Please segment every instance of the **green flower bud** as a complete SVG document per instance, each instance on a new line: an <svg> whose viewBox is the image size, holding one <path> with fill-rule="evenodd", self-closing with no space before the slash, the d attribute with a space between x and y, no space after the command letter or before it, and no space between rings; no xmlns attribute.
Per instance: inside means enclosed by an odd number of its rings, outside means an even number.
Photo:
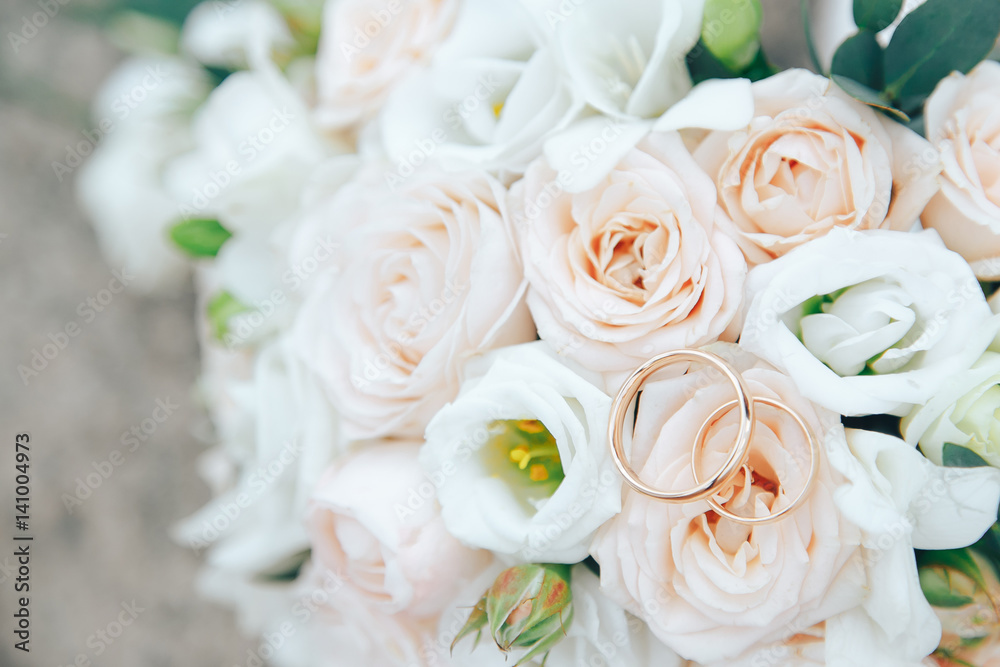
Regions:
<svg viewBox="0 0 1000 667"><path fill-rule="evenodd" d="M527 564L509 568L500 574L472 611L465 625L452 643L452 649L463 638L475 632L477 643L485 627L500 650L506 653L516 648L525 650L514 667L545 653L566 635L565 629L572 619L573 612L570 585L570 566L555 564Z"/></svg>
<svg viewBox="0 0 1000 667"><path fill-rule="evenodd" d="M701 38L708 50L724 65L732 71L739 72L747 68L754 60L760 47L759 34L763 13L759 0L708 0L705 5Z"/></svg>

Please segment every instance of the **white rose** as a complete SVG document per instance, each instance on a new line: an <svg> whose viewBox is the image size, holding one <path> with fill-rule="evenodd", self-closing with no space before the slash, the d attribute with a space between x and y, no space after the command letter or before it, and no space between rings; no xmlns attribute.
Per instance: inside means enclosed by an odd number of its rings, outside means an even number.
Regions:
<svg viewBox="0 0 1000 667"><path fill-rule="evenodd" d="M629 490L625 492L622 512L601 527L591 552L600 565L602 592L645 621L660 640L687 659L725 664L757 645L783 637L790 626L807 628L860 604L866 592L865 583L858 574L860 532L838 509L836 499L846 480L829 462L829 452L847 448L838 416L805 401L792 380L731 343L709 347L741 373L752 395L778 399L797 412L820 443L820 461L811 491L801 506L774 524L745 525L717 516L706 500L687 503L666 503ZM679 377L647 381L638 403L630 460L639 477L658 489L677 491L693 487L692 445L700 429L719 407L732 397L732 387L711 369L700 368ZM781 411L761 406L756 413L757 422L748 463L723 497L726 509L737 514L763 516L787 506L804 485L810 469L809 442L799 427ZM705 433L701 470L719 469L731 449L738 426L733 413L715 419Z"/></svg>
<svg viewBox="0 0 1000 667"><path fill-rule="evenodd" d="M941 81L926 103L925 121L927 137L940 151L944 167L940 190L929 203L921 217L925 226L936 229L948 247L959 253L969 262L979 279L994 280L1000 279L1000 63L988 60L981 63L966 76L956 72Z"/></svg>
<svg viewBox="0 0 1000 667"><path fill-rule="evenodd" d="M809 240L824 235L834 228L911 230L924 206L936 191L940 162L936 152L921 136L848 96L827 78L795 68L754 83L754 118L746 127L734 132L709 132L694 152L695 158L716 182L719 200L729 217L719 227L735 239L752 265L766 262Z"/></svg>
<svg viewBox="0 0 1000 667"><path fill-rule="evenodd" d="M989 345L997 326L974 275L961 257L945 248L934 231L911 233L887 231L854 232L839 228L751 271L747 279L747 313L740 341L742 346L790 373L806 398L844 415L890 413L901 414L931 398L948 376L967 370Z"/></svg>
<svg viewBox="0 0 1000 667"><path fill-rule="evenodd" d="M714 342L730 325L742 302L746 265L737 245L718 229L721 213L712 181L697 167L677 133L652 134L625 156L594 189L573 195L564 191L562 174L556 174L542 161L536 162L511 190L512 213L520 235L520 246L530 287L527 301L541 335L561 353L590 369L607 373L607 385L613 392L627 373L658 352Z"/></svg>
<svg viewBox="0 0 1000 667"><path fill-rule="evenodd" d="M460 6L459 0L328 0L325 9L316 66L316 78L319 98L317 116L320 122L335 128L351 128L369 119L375 114L394 87L425 65L451 29Z"/></svg>
<svg viewBox="0 0 1000 667"><path fill-rule="evenodd" d="M166 238L167 227L179 218L178 209L161 176L170 161L191 146L190 118L186 111L200 102L210 92L209 83L203 72L179 59L167 58L141 58L127 61L109 77L95 99L93 113L96 128L93 136L79 142L64 162L53 163L60 181L79 164L80 155L93 154L80 170L76 183L77 194L82 208L94 225L103 252L113 267L127 266L136 279L130 285L146 291L178 287L188 267L181 254Z"/></svg>
<svg viewBox="0 0 1000 667"><path fill-rule="evenodd" d="M921 451L935 463L942 464L944 446L949 443L970 449L987 461L990 465L1000 468L1000 420L997 416L1000 409L1000 353L987 350L971 369L951 376L925 404L916 406L902 421L901 430L906 441L912 445L919 444Z"/></svg>
<svg viewBox="0 0 1000 667"><path fill-rule="evenodd" d="M440 613L462 587L489 565L492 559L486 552L470 550L446 532L434 496L421 495L424 487L434 488L421 471L418 462L419 442L383 442L370 445L338 461L325 472L314 493L308 518L314 559L327 570L334 572L385 614L404 612L416 616L427 616Z"/></svg>
<svg viewBox="0 0 1000 667"><path fill-rule="evenodd" d="M487 350L534 339L535 329L523 301L525 284L504 216L504 188L482 172L444 173L426 169L394 192L382 184L381 169L377 164L331 198L317 203L293 246L301 249L328 237L341 244L342 265L317 269L316 263L298 262L299 268L315 270L305 283L305 301L296 319L296 334L303 357L315 368L344 417L345 434L353 440L387 435L420 437L433 415L458 393L461 370L467 359Z"/></svg>
<svg viewBox="0 0 1000 667"><path fill-rule="evenodd" d="M461 541L524 561L573 563L585 558L595 529L620 510L620 478L614 468L608 451L607 430L611 399L589 379L561 363L543 341L502 349L480 361L457 399L442 409L428 426L420 461L429 477L435 481L446 527Z"/></svg>
<svg viewBox="0 0 1000 667"><path fill-rule="evenodd" d="M240 469L234 484L183 523L175 536L198 549L213 545L208 559L211 566L237 572L248 578L274 569L310 546L304 521L308 498L324 468L342 448L337 437L336 416L308 369L298 360L290 339L284 336L263 348L254 363L250 379L241 378L241 366L228 366L207 370L236 371L235 377L205 376L213 395L213 410L219 413L220 451Z"/></svg>
<svg viewBox="0 0 1000 667"><path fill-rule="evenodd" d="M522 173L528 162L540 154L543 140L554 130L565 126L581 108L561 74L552 51L537 37L533 21L519 0L467 0L451 34L437 52L430 67L399 86L387 102L379 121L384 148L401 178L433 155L447 165L471 165L506 173Z"/></svg>
<svg viewBox="0 0 1000 667"><path fill-rule="evenodd" d="M573 175L565 187L573 193L593 188L649 131L668 131L688 127L734 130L747 124L753 115L753 101L747 79L710 80L693 87L684 56L695 46L701 34L704 0L642 0L623 3L616 0L589 0L583 3L548 2L537 5L541 20L554 27L553 48L569 80L570 89L580 92L589 109L584 118L545 142L546 159L555 170Z"/></svg>

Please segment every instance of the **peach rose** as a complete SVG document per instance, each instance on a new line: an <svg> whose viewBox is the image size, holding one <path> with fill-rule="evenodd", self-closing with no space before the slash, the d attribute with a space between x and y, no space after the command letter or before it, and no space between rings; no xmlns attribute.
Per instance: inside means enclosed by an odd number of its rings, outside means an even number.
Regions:
<svg viewBox="0 0 1000 667"><path fill-rule="evenodd" d="M325 10L317 59L316 74L319 101L318 117L321 122L335 128L349 128L370 119L378 110L394 86L430 60L436 48L450 32L461 4L458 0L328 0Z"/></svg>
<svg viewBox="0 0 1000 667"><path fill-rule="evenodd" d="M836 491L846 480L822 458L813 490L803 505L774 524L749 527L717 516L705 501L682 504L663 503L631 491L625 494L622 513L603 526L591 550L601 567L602 591L644 620L662 641L687 659L708 663L734 658L754 645L783 637L792 623L803 629L857 606L866 591L857 574L861 571L860 530L841 516L835 501ZM698 370L678 378L647 382L639 404L631 459L642 480L664 490L680 490L694 485L690 456L697 431L716 408L732 399L733 389L709 371ZM741 472L732 491L726 491L724 507L740 515L766 515L788 505L803 486L810 462L806 438L792 419L768 406L759 406L749 462L753 472ZM732 345L720 344L712 348L741 370L752 395L777 398L796 410L826 447L846 450L845 436L837 415L804 401L792 380ZM734 412L718 419L708 428L699 470L718 469L733 445L738 423Z"/></svg>
<svg viewBox="0 0 1000 667"><path fill-rule="evenodd" d="M720 202L733 222L719 226L737 241L752 265L766 262L809 240L825 235L833 228L910 230L937 188L936 178L941 169L936 151L917 134L849 97L827 78L794 68L753 84L756 116L747 128L736 132L712 132L699 144L694 157L717 182Z"/></svg>
<svg viewBox="0 0 1000 667"><path fill-rule="evenodd" d="M574 195L563 190L564 174L557 174L539 159L511 190L512 209L530 287L527 301L542 336L559 351L592 371L619 373L630 370L658 352L714 342L727 327L740 306L746 268L737 246L715 226L724 215L716 204L716 191L711 181L694 162L677 133L653 134L628 153L596 187Z"/></svg>
<svg viewBox="0 0 1000 667"><path fill-rule="evenodd" d="M943 166L940 190L928 204L922 216L924 225L936 229L948 247L962 255L972 266L978 278L985 280L1000 280L1000 63L988 60L980 64L966 76L956 72L942 81L927 101L925 119L928 139L941 151Z"/></svg>
<svg viewBox="0 0 1000 667"><path fill-rule="evenodd" d="M433 415L458 393L463 365L468 358L488 350L536 339L535 329L522 298L526 287L503 214L504 189L496 180L481 172L441 173L427 167L393 192L383 184L380 169L368 170L328 200L321 200L299 230L294 247L311 247L326 239L342 240L340 266L317 270L316 263L298 262L300 266L316 270L305 282L305 299L294 327L303 358L316 371L341 414L343 435L352 440L381 437L420 437Z"/></svg>
<svg viewBox="0 0 1000 667"><path fill-rule="evenodd" d="M422 489L434 487L422 473L417 460L419 443L394 442L374 444L339 462L327 470L314 493L307 521L315 559L319 565L344 580L345 584L384 613L393 614L403 612L416 617L440 613L465 584L491 563L488 552L467 549L446 531L434 496L428 497Z"/></svg>

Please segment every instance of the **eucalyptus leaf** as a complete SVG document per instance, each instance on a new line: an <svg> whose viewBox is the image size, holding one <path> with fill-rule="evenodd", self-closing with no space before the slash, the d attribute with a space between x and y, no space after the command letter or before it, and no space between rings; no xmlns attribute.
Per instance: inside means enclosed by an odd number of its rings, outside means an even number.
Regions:
<svg viewBox="0 0 1000 667"><path fill-rule="evenodd" d="M943 464L947 467L969 468L989 466L989 463L973 451L965 447L951 443L945 443L942 452L942 458Z"/></svg>
<svg viewBox="0 0 1000 667"><path fill-rule="evenodd" d="M872 31L863 29L842 43L834 55L831 66L831 74L845 77L862 84L874 91L880 91L883 85L883 51L876 38L876 34Z"/></svg>
<svg viewBox="0 0 1000 667"><path fill-rule="evenodd" d="M192 219L182 221L172 226L169 232L172 241L181 249L192 257L215 257L223 245L232 235L218 220L210 219Z"/></svg>
<svg viewBox="0 0 1000 667"><path fill-rule="evenodd" d="M939 81L954 71L967 72L986 57L992 49L1000 32L1000 3L996 0L927 0L927 2L910 13L901 21L885 51L884 65L885 91L891 99L911 98L905 106L912 106L916 97L930 95Z"/></svg>
<svg viewBox="0 0 1000 667"><path fill-rule="evenodd" d="M853 0L853 12L855 24L860 28L866 29L875 32L881 31L887 27L895 20L902 8L903 0Z"/></svg>

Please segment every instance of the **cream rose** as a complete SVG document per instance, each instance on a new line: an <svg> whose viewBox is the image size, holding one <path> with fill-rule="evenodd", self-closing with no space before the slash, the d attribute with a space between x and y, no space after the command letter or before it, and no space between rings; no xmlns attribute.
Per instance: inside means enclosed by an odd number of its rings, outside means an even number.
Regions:
<svg viewBox="0 0 1000 667"><path fill-rule="evenodd" d="M303 227L293 245L302 249L327 238L340 245L341 264L327 265L309 276L294 329L304 359L317 371L344 418L344 433L352 440L388 435L420 437L433 415L458 393L461 369L467 359L486 350L535 339L535 329L523 300L525 283L504 218L504 189L496 180L477 172L445 174L425 169L394 192L383 186L380 168L373 168L314 208L313 223ZM304 270L317 265L298 262Z"/></svg>
<svg viewBox="0 0 1000 667"><path fill-rule="evenodd" d="M595 529L620 510L621 479L614 470L606 439L611 400L582 369L569 368L558 360L544 342L536 342L500 350L470 366L469 377L456 401L443 408L429 424L420 460L429 478L436 482L445 524L450 532L465 543L488 549L522 562L576 563L586 557Z"/></svg>
<svg viewBox="0 0 1000 667"><path fill-rule="evenodd" d="M616 168L593 189L575 195L563 191L563 178L540 160L512 190L512 211L530 288L527 301L543 339L588 369L609 373L609 385L653 355L666 350L696 346L716 340L729 325L741 304L746 265L737 246L716 227L724 215L716 204L716 191L711 181L693 161L677 133L652 134L623 158Z"/></svg>
<svg viewBox="0 0 1000 667"><path fill-rule="evenodd" d="M922 216L924 225L937 230L947 246L960 254L969 261L980 280L995 280L1000 279L1000 63L988 60L981 63L966 76L957 72L940 82L926 103L925 124L928 139L940 150L943 167L940 190L928 204Z"/></svg>
<svg viewBox="0 0 1000 667"><path fill-rule="evenodd" d="M418 464L419 443L390 442L373 444L338 462L325 473L315 491L307 522L316 561L326 570L333 572L384 613L392 614L404 611L413 616L439 614L465 584L490 564L491 559L486 552L477 552L463 546L446 531L434 498L420 495L421 485L429 485Z"/></svg>
<svg viewBox="0 0 1000 667"><path fill-rule="evenodd" d="M370 119L379 109L392 88L429 61L435 50L451 29L460 6L459 0L328 0L325 8L316 67L316 78L319 99L317 117L320 122L335 128L350 128Z"/></svg>
<svg viewBox="0 0 1000 667"><path fill-rule="evenodd" d="M936 189L940 166L936 151L918 135L848 96L827 78L794 68L753 84L756 116L744 130L711 133L701 142L693 155L718 184L719 200L732 222L719 226L739 243L751 265L766 262L809 240L823 236L833 228L910 230Z"/></svg>
<svg viewBox="0 0 1000 667"><path fill-rule="evenodd" d="M943 449L948 443L962 446L972 450L993 466L1000 468L1000 420L997 416L1000 409L1000 354L994 351L987 351L972 368L949 378L926 403L915 407L901 422L901 432L909 444L919 444L921 451L929 458L939 464L943 464Z"/></svg>
<svg viewBox="0 0 1000 667"><path fill-rule="evenodd" d="M805 244L781 258L754 268L747 277L747 310L740 345L790 373L806 398L847 416L886 413L903 414L932 397L949 377L967 370L988 346L998 325L969 266L959 255L945 248L933 230L916 233L835 229L824 237Z"/></svg>
<svg viewBox="0 0 1000 667"><path fill-rule="evenodd" d="M755 644L783 636L790 622L805 628L858 605L865 591L858 581L860 531L841 516L834 499L845 478L832 468L823 454L813 489L803 505L775 524L751 527L717 517L705 501L682 504L663 503L631 491L625 494L622 512L601 529L591 551L600 564L602 591L647 622L661 641L687 659L710 663L736 657ZM692 446L699 428L717 408L732 398L732 388L709 370L696 370L682 377L647 382L639 403L631 460L643 481L665 490L681 490L695 485L691 467ZM808 441L797 425L782 412L763 406L759 409L749 462L754 472L739 475L733 490L726 493L725 508L742 515L764 515L788 505L804 484L810 465ZM806 402L792 380L732 345L720 344L711 349L725 356L744 376L752 395L780 399L798 412L826 450L847 448L839 416ZM738 421L732 412L716 421L707 431L701 470L717 469L733 446Z"/></svg>

